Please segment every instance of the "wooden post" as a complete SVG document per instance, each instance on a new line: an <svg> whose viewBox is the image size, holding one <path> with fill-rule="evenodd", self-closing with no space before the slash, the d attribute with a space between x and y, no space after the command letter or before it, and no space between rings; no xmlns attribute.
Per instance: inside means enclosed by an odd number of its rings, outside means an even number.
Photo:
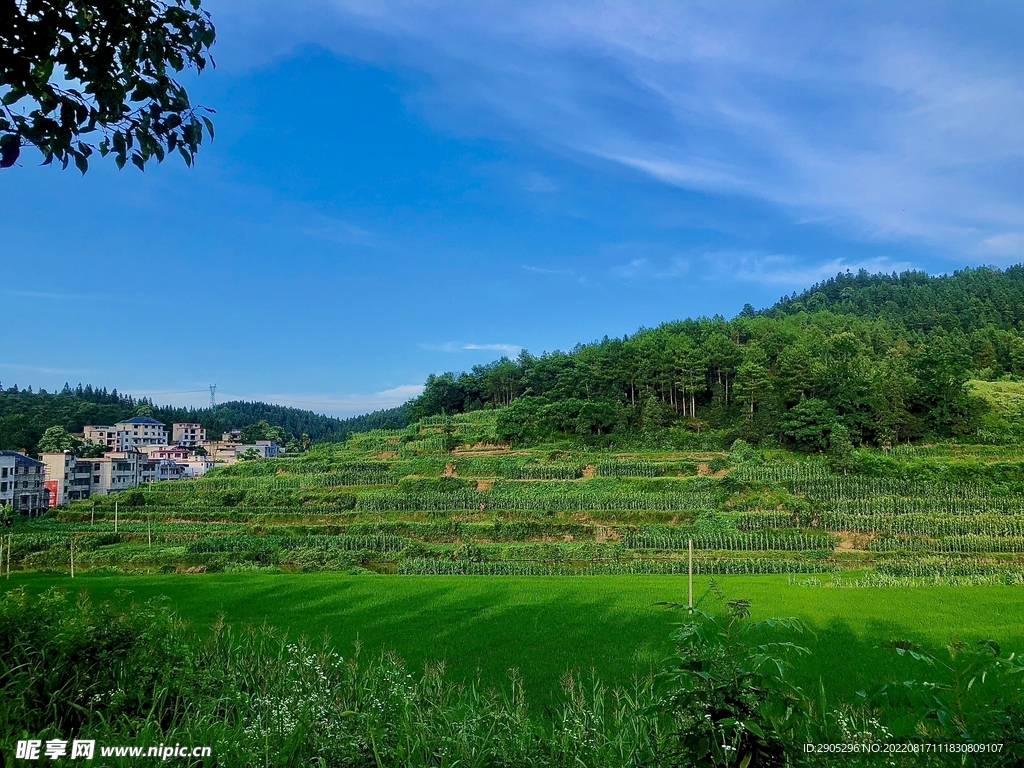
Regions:
<svg viewBox="0 0 1024 768"><path fill-rule="evenodd" d="M115 501L115 512L114 529L114 533L117 533L118 527L118 503L119 502Z"/></svg>
<svg viewBox="0 0 1024 768"><path fill-rule="evenodd" d="M95 510L95 502L93 499L92 503L91 516L90 526L92 527L94 526Z"/></svg>
<svg viewBox="0 0 1024 768"><path fill-rule="evenodd" d="M71 538L70 553L70 562L71 570L70 572L72 580L74 577L74 537L72 534Z"/></svg>
<svg viewBox="0 0 1024 768"><path fill-rule="evenodd" d="M10 566L12 543L12 534L9 534L8 537L7 558L7 562L6 577L9 581L10 575Z"/></svg>
<svg viewBox="0 0 1024 768"><path fill-rule="evenodd" d="M694 608L693 603L693 554L692 539L688 539L688 608L691 614Z"/></svg>

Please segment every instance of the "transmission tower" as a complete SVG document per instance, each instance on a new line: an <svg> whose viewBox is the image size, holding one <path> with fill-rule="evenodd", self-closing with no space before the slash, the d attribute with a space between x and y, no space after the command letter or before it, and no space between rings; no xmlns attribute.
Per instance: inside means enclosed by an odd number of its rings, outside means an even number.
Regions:
<svg viewBox="0 0 1024 768"><path fill-rule="evenodd" d="M211 410L216 408L216 398L215 396L217 385L212 383L209 387L210 393L210 406Z"/></svg>

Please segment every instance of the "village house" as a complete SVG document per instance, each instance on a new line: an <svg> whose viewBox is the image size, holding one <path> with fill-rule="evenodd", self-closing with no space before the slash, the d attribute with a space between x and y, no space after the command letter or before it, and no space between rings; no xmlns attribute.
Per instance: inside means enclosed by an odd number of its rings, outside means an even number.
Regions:
<svg viewBox="0 0 1024 768"><path fill-rule="evenodd" d="M32 515L41 513L48 508L48 492L45 485L45 467L43 463L18 452L0 450L0 505L10 507L15 511Z"/></svg>

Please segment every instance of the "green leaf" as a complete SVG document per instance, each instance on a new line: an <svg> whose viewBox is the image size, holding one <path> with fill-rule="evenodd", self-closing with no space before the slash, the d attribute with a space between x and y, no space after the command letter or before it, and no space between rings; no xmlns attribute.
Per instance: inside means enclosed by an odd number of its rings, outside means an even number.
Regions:
<svg viewBox="0 0 1024 768"><path fill-rule="evenodd" d="M747 730L753 733L762 739L766 738L764 733L760 726L756 723L751 721L744 721L742 724Z"/></svg>

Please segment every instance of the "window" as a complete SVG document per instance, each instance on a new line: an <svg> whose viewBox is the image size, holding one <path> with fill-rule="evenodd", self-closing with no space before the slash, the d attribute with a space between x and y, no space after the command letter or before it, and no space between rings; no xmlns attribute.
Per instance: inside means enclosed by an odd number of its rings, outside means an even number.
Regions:
<svg viewBox="0 0 1024 768"><path fill-rule="evenodd" d="M0 493L8 491L7 490L8 483L4 482L0 482Z"/></svg>

